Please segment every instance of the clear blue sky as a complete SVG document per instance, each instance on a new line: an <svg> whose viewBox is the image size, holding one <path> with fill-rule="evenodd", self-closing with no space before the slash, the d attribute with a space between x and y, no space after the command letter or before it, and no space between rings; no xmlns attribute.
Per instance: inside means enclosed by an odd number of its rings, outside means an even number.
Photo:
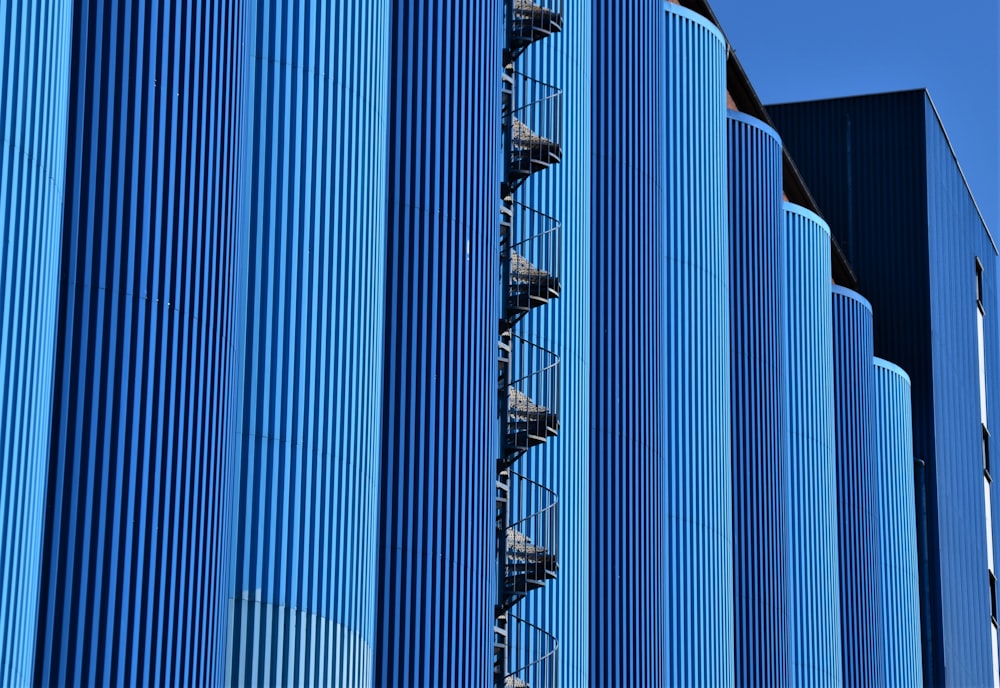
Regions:
<svg viewBox="0 0 1000 688"><path fill-rule="evenodd" d="M975 197L994 237L1000 237L1000 9L998 0L957 0L950 2L919 0L841 0L837 2L812 0L708 0L764 104L927 87L937 107Z"/></svg>

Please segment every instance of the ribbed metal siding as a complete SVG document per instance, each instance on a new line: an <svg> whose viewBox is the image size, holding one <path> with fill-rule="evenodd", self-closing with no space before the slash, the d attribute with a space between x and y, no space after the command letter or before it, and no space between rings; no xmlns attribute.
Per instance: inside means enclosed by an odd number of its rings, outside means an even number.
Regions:
<svg viewBox="0 0 1000 688"><path fill-rule="evenodd" d="M838 528L840 580L841 634L843 658L843 681L846 686L884 686L881 592L877 496L878 477L873 430L874 410L872 309L867 300L851 290L835 286L832 290L834 382L836 413Z"/></svg>
<svg viewBox="0 0 1000 688"><path fill-rule="evenodd" d="M997 339L1000 305L997 300L997 262L995 249L977 212L931 104L924 96L918 105L924 116L927 185L928 279L930 286L930 344L933 353L934 425L936 448L933 470L938 496L937 508L938 547L935 553L940 568L942 645L949 686L993 684L986 522L984 509L976 291L976 258L983 264L984 354L988 416L993 476L997 475L1000 423L1000 350ZM991 488L994 553L997 557L998 495L995 476Z"/></svg>
<svg viewBox="0 0 1000 688"><path fill-rule="evenodd" d="M786 459L788 510L787 588L788 592L788 684L808 688L815 686L842 686L837 519L837 477L832 354L831 255L829 226L819 216L800 206L784 203L786 285L787 389L786 395L789 447Z"/></svg>
<svg viewBox="0 0 1000 688"><path fill-rule="evenodd" d="M523 337L559 354L560 435L526 453L516 469L556 492L559 500L559 576L519 604L518 615L554 634L559 644L557 673L560 688L588 688L589 563L590 368L591 348L590 253L591 217L591 149L592 47L591 2L584 0L563 0L564 30L531 46L518 61L518 69L528 75L563 89L562 162L529 178L516 192L519 200L558 219L562 224L561 289L559 298L531 312L519 326Z"/></svg>
<svg viewBox="0 0 1000 688"><path fill-rule="evenodd" d="M983 260L987 362L998 360L995 255L927 95L920 90L774 107L769 110L847 255L878 316L875 326L875 353L901 365L911 375L921 581L923 673L928 685L992 685L989 608L983 504L976 345L975 256ZM991 432L1000 406L996 366L987 365L987 393Z"/></svg>
<svg viewBox="0 0 1000 688"><path fill-rule="evenodd" d="M874 331L876 352L911 371L930 367L930 312L928 279L924 269L929 263L926 238L926 215L927 201L923 118L918 106L924 98L920 91L768 108L777 127L859 280L859 290L869 298L878 316ZM919 388L929 402L914 408L918 457L933 451L934 438L931 380L914 381L914 399Z"/></svg>
<svg viewBox="0 0 1000 688"><path fill-rule="evenodd" d="M664 543L665 685L734 685L733 566L730 397L730 295L728 201L726 184L725 43L719 31L705 18L670 3L661 17L663 87L659 125L663 145L662 164L664 222L660 258L662 304L660 309L664 447Z"/></svg>
<svg viewBox="0 0 1000 688"><path fill-rule="evenodd" d="M443 7L437 3L392 3L391 21L387 269L386 276L379 561L375 673L376 686L483 686L491 681L495 582L495 461L497 457L497 310L499 281L500 55L503 38L500 3L494 0Z"/></svg>
<svg viewBox="0 0 1000 688"><path fill-rule="evenodd" d="M928 199L922 112L923 92L918 91L768 107L769 113L859 280L860 287L879 315L874 330L876 354L897 363L911 374L914 429L914 450L918 463L915 476L924 506L918 514L918 536L922 553L922 644L925 649L924 675L932 686L945 682L934 668L943 666L943 648L937 640L941 633L940 578L937 562L937 485L934 473L935 437L935 412L931 349L930 281L926 269L930 261L926 236Z"/></svg>
<svg viewBox="0 0 1000 688"><path fill-rule="evenodd" d="M385 2L321 6L258 4L252 37L254 81L248 125L253 134L247 187L249 206L249 259L240 462L237 466L233 574L230 591L226 682L232 686L312 684L371 687L374 637L379 462L385 273L386 162L389 8Z"/></svg>
<svg viewBox="0 0 1000 688"><path fill-rule="evenodd" d="M903 370L889 362L876 358L874 364L875 413L874 418L875 454L878 465L878 490L884 653L886 686L919 686L923 684L921 661L918 570L917 566L916 519L913 486L912 421L909 378Z"/></svg>
<svg viewBox="0 0 1000 688"><path fill-rule="evenodd" d="M224 637L228 503L234 431L234 356L241 334L239 272L245 260L245 239L238 220L243 20L240 2L215 2L202 5L77 5L73 22L72 72L55 382L35 682L42 685L213 685L222 677Z"/></svg>
<svg viewBox="0 0 1000 688"><path fill-rule="evenodd" d="M593 3L592 179L590 188L592 217L590 286L593 312L591 317L590 616L590 684L609 687L662 685L666 675L663 615L665 576L662 525L663 446L662 413L658 391L661 377L661 344L660 241L662 234L659 99L660 68L658 38L663 9L659 2L627 3L603 0Z"/></svg>
<svg viewBox="0 0 1000 688"><path fill-rule="evenodd" d="M785 568L786 515L785 508L787 433L785 412L785 277L782 205L781 146L777 133L763 122L731 110L727 115L729 185L732 451L734 570L735 656L736 685L785 686L787 678L787 640Z"/></svg>
<svg viewBox="0 0 1000 688"><path fill-rule="evenodd" d="M72 20L72 3L60 0L45 0L33 3L5 3L0 6L0 162L0 216L4 225L0 233L0 592L0 675L6 685L19 686L30 684L35 637L45 485L47 472L62 208Z"/></svg>

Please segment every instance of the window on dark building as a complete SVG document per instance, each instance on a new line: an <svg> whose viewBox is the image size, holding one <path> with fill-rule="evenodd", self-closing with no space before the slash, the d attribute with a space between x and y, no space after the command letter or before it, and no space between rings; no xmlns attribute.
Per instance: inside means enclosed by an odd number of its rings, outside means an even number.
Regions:
<svg viewBox="0 0 1000 688"><path fill-rule="evenodd" d="M996 590L996 578L993 572L989 570L990 597L991 611L991 618L995 627L997 624L997 613Z"/></svg>
<svg viewBox="0 0 1000 688"><path fill-rule="evenodd" d="M991 480L990 449L990 435L986 427L987 426L982 426L982 443L983 465L984 474L988 480Z"/></svg>
<svg viewBox="0 0 1000 688"><path fill-rule="evenodd" d="M976 262L977 293L977 304L981 313L984 313L984 301L983 296L984 292L983 287L983 266L977 257Z"/></svg>

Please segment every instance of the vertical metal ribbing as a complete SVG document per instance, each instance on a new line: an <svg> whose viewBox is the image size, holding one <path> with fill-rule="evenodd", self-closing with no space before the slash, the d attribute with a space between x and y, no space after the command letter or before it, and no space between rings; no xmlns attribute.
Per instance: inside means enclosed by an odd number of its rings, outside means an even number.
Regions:
<svg viewBox="0 0 1000 688"><path fill-rule="evenodd" d="M385 272L389 4L385 2L286 5L258 2L250 36L254 90L248 93L249 163L247 171L249 260L240 455L235 475L234 558L230 588L226 683L230 685L334 685L346 687L372 686L378 527L378 493Z"/></svg>
<svg viewBox="0 0 1000 688"><path fill-rule="evenodd" d="M923 673L929 685L944 684L945 630L949 637L948 679L962 686L989 682L988 625L972 629L966 619L982 606L965 593L968 584L942 585L942 575L969 576L978 587L983 581L980 565L970 566L960 552L982 551L982 537L969 535L969 524L982 515L979 483L965 485L968 495L939 510L936 450L945 445L939 435L939 413L955 406L956 395L939 409L934 403L942 383L973 391L962 412L978 417L974 353L959 377L954 354L945 357L949 373L936 379L933 373L932 313L950 320L952 311L974 327L974 319L965 309L946 306L932 309L930 267L939 263L940 251L960 251L955 209L948 209L948 228L937 251L930 251L927 233L928 213L934 206L928 195L923 105L926 97L922 90L770 107L769 111L796 156L796 162L878 315L874 333L878 354L898 363L913 376L914 454L921 460L916 469L919 541L921 548ZM967 294L968 282L947 274L934 283ZM940 474L951 491L961 482L952 478L967 473L948 465ZM949 456L975 456L976 448L962 440L963 448L948 449ZM975 443L976 434L964 419L954 429ZM957 332L950 323L933 325L934 332ZM939 518L955 519L940 531L953 534L939 538ZM955 547L949 556L937 556L941 547ZM960 267L971 271L971 258Z"/></svg>
<svg viewBox="0 0 1000 688"><path fill-rule="evenodd" d="M239 220L241 135L243 8L239 1L190 5L91 3L75 6L63 228L50 463L34 683L44 685L215 685L222 675L231 460L234 446L234 360L241 336L239 275L245 260L245 238Z"/></svg>
<svg viewBox="0 0 1000 688"><path fill-rule="evenodd" d="M500 1L471 3L391 3L388 197L379 555L375 679L377 686L486 686L491 681L495 584L495 469L497 434L498 211L497 192L500 187L500 94L497 64L504 40Z"/></svg>
<svg viewBox="0 0 1000 688"><path fill-rule="evenodd" d="M660 349L662 364L663 489L665 685L732 685L734 681L733 570L730 391L729 233L726 176L725 70L726 46L720 31L705 18L677 5L667 4L660 17L663 86L657 125L662 133L662 201L663 223L660 260L662 304L657 316L663 333Z"/></svg>
<svg viewBox="0 0 1000 688"><path fill-rule="evenodd" d="M986 226L972 197L940 119L928 93L920 91L912 108L922 114L927 215L926 272L920 276L929 289L929 327L925 341L932 355L932 365L921 369L902 358L907 350L897 344L899 355L888 347L878 353L899 364L912 375L915 450L930 506L918 521L918 531L928 531L922 553L927 560L931 613L922 614L922 622L934 630L922 642L925 661L937 654L933 675L925 663L924 676L927 684L970 685L995 685L999 667L994 655L997 633L990 618L998 600L985 571L996 570L996 543L1000 541L1000 519L997 515L997 430L1000 424L1000 359L997 234ZM920 455L916 443L923 427L917 409L933 405L933 455ZM991 448L991 480L984 486L983 448ZM980 344L977 298L982 302L982 350ZM912 233L913 229L893 216L894 223ZM876 331L877 341L893 336ZM985 406L980 399L981 385L985 385ZM890 307L905 312L906 302ZM977 281L977 260L983 268ZM983 430L993 434L984 442ZM992 540L994 561L988 556Z"/></svg>
<svg viewBox="0 0 1000 688"><path fill-rule="evenodd" d="M924 89L769 107L819 205L824 208L832 228L875 311L875 352L903 367L911 376L921 600L923 675L927 685L991 685L996 672L992 663L990 609L982 469L976 316L976 257L984 266L982 294L986 323L984 344L985 362L1000 360L996 326L995 243L976 208L936 110ZM1000 405L997 367L986 364L988 430L994 432ZM1000 525L994 517L993 538L1000 539Z"/></svg>
<svg viewBox="0 0 1000 688"><path fill-rule="evenodd" d="M877 464L883 627L885 686L918 686L923 684L921 657L919 590L915 511L911 398L909 377L900 367L876 357L874 363L874 444Z"/></svg>
<svg viewBox="0 0 1000 688"><path fill-rule="evenodd" d="M588 677L589 477L590 441L588 426L590 410L590 199L585 190L590 188L591 130L590 120L592 39L590 1L566 0L563 6L563 30L535 43L518 59L518 68L542 81L563 88L562 159L558 164L529 178L517 191L518 200L561 221L561 286L559 297L531 311L517 327L527 339L559 354L560 435L526 453L517 468L557 493L559 501L559 575L531 594L519 605L518 614L552 633L558 641L557 672L560 688L585 688L591 684Z"/></svg>
<svg viewBox="0 0 1000 688"><path fill-rule="evenodd" d="M832 290L834 379L837 456L838 543L839 559L843 686L882 686L884 682L882 639L882 598L881 593L877 495L878 477L873 431L874 413L872 309L867 300L850 290L835 286Z"/></svg>
<svg viewBox="0 0 1000 688"><path fill-rule="evenodd" d="M842 686L837 519L837 474L833 384L830 233L827 224L819 216L800 206L786 203L784 207L786 284L787 402L789 450L786 458L787 492L787 531L788 657L789 685L805 688L816 686Z"/></svg>
<svg viewBox="0 0 1000 688"><path fill-rule="evenodd" d="M64 176L73 3L62 0L45 0L31 3L3 3L0 7L0 152L0 332L0 610L0 675L6 686L30 686L37 613L45 484L47 474Z"/></svg>
<svg viewBox="0 0 1000 688"><path fill-rule="evenodd" d="M608 687L661 685L665 676L663 620L664 569L662 529L663 431L659 397L661 354L659 320L661 316L660 243L662 232L659 100L659 30L663 9L659 2L623 3L612 0L599 0L592 5L593 49L593 96L591 108L591 251L590 554L590 683Z"/></svg>
<svg viewBox="0 0 1000 688"><path fill-rule="evenodd" d="M735 651L736 686L787 685L787 595L785 577L786 518L785 507L787 434L785 396L785 272L782 207L781 144L777 133L763 122L732 110L727 115L729 151L729 215L730 237L732 460L733 500Z"/></svg>

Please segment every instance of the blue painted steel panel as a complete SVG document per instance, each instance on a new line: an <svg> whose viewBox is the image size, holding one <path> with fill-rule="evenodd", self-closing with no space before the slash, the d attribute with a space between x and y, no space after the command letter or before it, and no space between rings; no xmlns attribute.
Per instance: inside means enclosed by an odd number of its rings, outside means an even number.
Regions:
<svg viewBox="0 0 1000 688"><path fill-rule="evenodd" d="M841 646L837 520L837 477L832 354L831 249L829 228L822 218L802 206L784 203L786 285L787 387L786 395L789 447L786 459L788 538L787 563L788 609L788 664L790 686L843 686Z"/></svg>
<svg viewBox="0 0 1000 688"><path fill-rule="evenodd" d="M524 454L516 469L554 491L559 498L559 576L525 598L515 613L553 634L558 642L557 671L560 688L588 688L591 684L588 674L589 574L589 516L591 305L590 299L591 167L592 46L591 3L587 0L563 1L564 30L532 45L518 60L518 71L563 89L562 158L558 165L532 176L517 190L518 200L561 221L560 297L530 312L518 326L523 337L559 355L560 427L558 436Z"/></svg>
<svg viewBox="0 0 1000 688"><path fill-rule="evenodd" d="M991 685L997 673L992 660L992 629L982 462L983 436L980 406L976 259L982 264L982 289L987 428L996 437L1000 423L1000 347L997 340L1000 304L997 299L997 272L996 249L974 203L931 101L925 95L915 106L923 115L924 147L926 151L928 279L930 290L930 344L933 360L929 373L933 386L935 453L932 469L937 489L937 564L940 570L941 626L940 640L949 685ZM992 539L997 544L997 512L994 507ZM992 504L998 504L995 480L990 489ZM994 457L998 445L991 439Z"/></svg>
<svg viewBox="0 0 1000 688"><path fill-rule="evenodd" d="M878 520L878 466L874 451L874 393L872 309L868 301L855 292L835 285L832 289L834 379L837 456L838 541L839 545L841 629L844 686L884 686L884 663Z"/></svg>
<svg viewBox="0 0 1000 688"><path fill-rule="evenodd" d="M497 457L497 331L499 287L500 56L504 38L499 1L443 5L436 3L392 3L390 65L387 249L382 426L379 562L376 632L375 686L483 686L491 682L495 584L495 461Z"/></svg>
<svg viewBox="0 0 1000 688"><path fill-rule="evenodd" d="M979 425L975 258L982 262L988 411L992 430L1000 403L996 366L989 363L998 359L995 250L962 177L936 112L924 90L771 107L771 112L812 191L827 216L875 310L875 353L900 364L911 375L912 387L918 547L920 551L923 673L928 685L992 685L988 583L986 575L986 536L982 495L981 430Z"/></svg>
<svg viewBox="0 0 1000 688"><path fill-rule="evenodd" d="M50 421L64 175L72 20L72 3L62 0L44 0L33 3L3 3L0 7L0 151L0 217L4 223L0 235L0 592L0 675L7 686L29 686L33 664Z"/></svg>
<svg viewBox="0 0 1000 688"><path fill-rule="evenodd" d="M943 683L935 668L944 665L940 642L941 618L938 565L931 563L937 548L937 493L933 467L935 449L933 387L931 370L930 323L930 286L925 267L929 262L926 229L927 196L923 120L917 108L923 92L914 92L769 107L769 112L859 280L859 289L869 297L879 317L875 327L875 353L899 364L911 374L914 424L915 479L918 509L918 542L921 552L921 585L923 672L931 686Z"/></svg>
<svg viewBox="0 0 1000 688"><path fill-rule="evenodd" d="M874 362L875 413L874 418L875 454L877 463L879 519L885 677L886 686L919 686L923 684L921 657L915 502L913 488L912 418L909 377L900 367L877 357Z"/></svg>
<svg viewBox="0 0 1000 688"><path fill-rule="evenodd" d="M34 683L42 685L216 685L223 669L230 476L235 434L236 353L242 333L240 273L246 258L239 200L243 75L243 6L237 1L194 5L78 3L74 14L68 139L50 462Z"/></svg>
<svg viewBox="0 0 1000 688"><path fill-rule="evenodd" d="M787 424L785 402L785 276L782 203L782 147L778 135L770 126L743 113L727 112L730 253L731 373L734 598L736 686L784 686L787 681L787 593L785 579Z"/></svg>
<svg viewBox="0 0 1000 688"><path fill-rule="evenodd" d="M657 315L661 329L663 461L663 494L665 685L734 685L732 486L730 403L730 297L728 201L726 175L725 40L707 19L677 5L667 4L661 19L663 89L659 107L663 151L661 160L663 229L660 248L661 308Z"/></svg>
<svg viewBox="0 0 1000 688"><path fill-rule="evenodd" d="M386 236L386 164L389 9L387 1L358 4L306 5L258 4L252 35L254 83L247 120L252 136L248 174L249 259L240 462L235 473L234 558L230 589L226 684L372 686L377 553L379 463Z"/></svg>
<svg viewBox="0 0 1000 688"><path fill-rule="evenodd" d="M660 245L663 223L659 123L660 53L658 39L663 10L659 2L630 3L602 0L592 3L593 60L591 217L591 279L590 548L590 682L602 686L662 686L666 673L663 609L666 580L662 544L662 489L664 473L664 440L659 392L661 375L660 320Z"/></svg>

